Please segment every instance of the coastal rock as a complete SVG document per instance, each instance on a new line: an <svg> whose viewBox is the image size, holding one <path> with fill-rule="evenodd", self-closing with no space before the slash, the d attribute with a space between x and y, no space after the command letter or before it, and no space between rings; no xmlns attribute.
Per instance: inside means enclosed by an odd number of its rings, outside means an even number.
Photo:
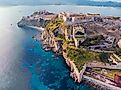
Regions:
<svg viewBox="0 0 121 90"><path fill-rule="evenodd" d="M24 17L22 19L18 24L19 27L23 27L28 26L33 27L31 26L38 27L45 27L45 30L42 32L41 37L40 37L43 43L43 49L46 51L53 50L53 52L61 54L64 58L67 65L70 67L71 71L70 75L75 81L79 83L84 79L90 82L94 83L95 86L103 90L102 87L106 88L106 90L115 90L115 89L111 89L114 88L117 90L121 90L117 87L115 82L114 81L115 86L114 86L110 83L105 82L107 81L102 81L101 76L100 74L97 74L87 71L89 74L85 74L85 71L87 67L86 64L88 62L84 62L82 66L80 62L77 63L81 65L78 67L83 66L80 71L79 73L79 69L75 62L76 62L77 59L80 60L79 58L83 59L81 57L77 58L74 63L72 60L74 60L72 57L71 60L68 56L66 51L69 47L69 43L72 43L72 47L70 44L70 48L74 48L76 52L78 50L79 53L80 49L84 49L85 50L81 53L86 52L87 48L80 48L82 44L86 47L90 46L89 48L92 52L94 49L96 53L97 51L96 50L97 48L102 51L102 49L106 49L110 48L116 44L114 41L119 39L116 38L120 36L114 37L115 36L106 35L106 34L108 31L109 30L105 28L105 32L104 30L104 26L102 26L102 21L98 20L93 20L93 19L95 16L95 14L81 15L72 15L76 18L77 16L80 17L81 24L82 25L73 23L76 25L65 24L65 23L62 17L58 18L59 17L53 18L53 17L57 16L51 13L47 13L43 12L44 13L36 12L30 16ZM87 43L86 42L86 46L83 42L87 39L87 42L90 42L88 41L93 40L89 43ZM121 49L121 40L119 40L118 44ZM89 53L87 53L83 56L84 59L88 54ZM97 35L98 32L104 35ZM107 20L107 17L102 17L105 19L103 20ZM75 56L80 55L80 52L78 55L77 52ZM90 53L92 54L87 57L92 57L90 56L94 54L92 53ZM67 17L66 17L68 21L68 16L69 15L66 15ZM89 20L85 20L86 17ZM70 22L72 22L70 18L69 23ZM71 51L71 54L73 54L73 51ZM89 31L91 32L93 33L89 33ZM108 22L110 20L109 18ZM105 26L105 27L109 28L106 26ZM114 31L111 32L114 33ZM89 50L87 51L91 52ZM98 55L96 54L97 56L98 58ZM92 75L95 74L95 76ZM91 59L93 58L88 58ZM88 37L87 35L88 33ZM95 33L96 35L94 35ZM91 46L89 45L93 45ZM91 68L93 68L92 66ZM106 78L105 80L107 80ZM63 14L62 15L63 17ZM110 26L110 23L109 24Z"/></svg>
<svg viewBox="0 0 121 90"><path fill-rule="evenodd" d="M17 23L18 27L26 27L24 26L30 27L28 26L32 27L30 26L39 27L43 27L44 28L48 22L49 21L53 18L56 17L56 14L48 12L49 11L44 10L42 11L35 12L31 15L26 17L24 17Z"/></svg>

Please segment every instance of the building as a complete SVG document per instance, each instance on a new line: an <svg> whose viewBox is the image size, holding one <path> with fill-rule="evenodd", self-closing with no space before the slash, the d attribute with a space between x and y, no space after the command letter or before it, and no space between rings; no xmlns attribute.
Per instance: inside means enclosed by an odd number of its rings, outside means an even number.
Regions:
<svg viewBox="0 0 121 90"><path fill-rule="evenodd" d="M114 76L114 80L117 85L121 87L121 76L120 76L116 74Z"/></svg>
<svg viewBox="0 0 121 90"><path fill-rule="evenodd" d="M62 12L58 14L58 18L65 20L63 21L65 22L68 20L66 19L70 17L70 14L65 12Z"/></svg>

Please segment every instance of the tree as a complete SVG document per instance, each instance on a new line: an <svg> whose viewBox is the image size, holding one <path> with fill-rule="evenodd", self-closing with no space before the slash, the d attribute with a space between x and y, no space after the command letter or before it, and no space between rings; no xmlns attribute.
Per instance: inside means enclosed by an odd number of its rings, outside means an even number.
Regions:
<svg viewBox="0 0 121 90"><path fill-rule="evenodd" d="M105 63L109 63L108 57L109 59L109 55L110 54L106 53L103 52L99 54L99 57L101 61Z"/></svg>

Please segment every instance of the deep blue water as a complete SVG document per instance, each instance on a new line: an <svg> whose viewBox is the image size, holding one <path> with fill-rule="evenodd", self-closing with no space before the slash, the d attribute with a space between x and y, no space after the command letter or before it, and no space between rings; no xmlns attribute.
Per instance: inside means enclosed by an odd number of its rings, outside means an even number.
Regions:
<svg viewBox="0 0 121 90"><path fill-rule="evenodd" d="M20 6L4 7L0 7L0 90L95 90L90 87L90 86L83 83L78 85L73 81L69 75L70 75L69 70L61 56L57 57L53 52L45 52L42 48L42 43L31 38L33 36L39 33L38 31L31 29L22 29L17 27L16 23L20 20L22 16L24 16L28 15L37 10L47 9L47 10L55 12L65 11L72 12L85 12L83 13L90 12L96 12L101 13L104 15L110 15L121 16L121 13L119 13L121 9L119 8L113 8L93 7L65 6L55 6L51 5L53 6ZM108 12L108 11L112 11L113 12Z"/></svg>
<svg viewBox="0 0 121 90"><path fill-rule="evenodd" d="M29 60L25 61L24 65L28 67L32 74L31 82L32 86L38 90L50 90L48 89L47 88L47 87L53 90L94 90L92 89L88 89L90 88L89 86L85 84L81 84L79 85L75 84L73 80L70 77L69 71L68 68L65 63L62 57L60 56L61 57L56 56L53 52L45 52L42 48L41 42L31 40L33 41L30 42L34 44L32 44L28 45L27 49L28 48L25 52L27 53L27 56L24 56Z"/></svg>

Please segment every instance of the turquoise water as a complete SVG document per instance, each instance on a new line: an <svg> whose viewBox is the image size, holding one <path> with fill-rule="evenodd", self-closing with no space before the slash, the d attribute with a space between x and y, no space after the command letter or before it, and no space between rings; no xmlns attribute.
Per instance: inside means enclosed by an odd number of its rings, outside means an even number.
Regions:
<svg viewBox="0 0 121 90"><path fill-rule="evenodd" d="M53 6L55 5L50 6L46 6L42 5L44 6L18 6L4 7L0 7L0 90L95 90L89 86L83 83L81 84L76 84L70 77L69 70L64 61L62 57L58 57L52 52L45 52L42 48L41 42L32 39L32 35L33 36L40 32L32 29L21 29L17 27L16 23L20 20L22 16L25 16L30 14L35 11L45 9L54 12L66 11L69 12L78 12L78 13L82 12L84 13L89 12L100 13L104 15L110 15L121 16L121 8L114 8L98 7L78 6L69 6L71 5L63 6Z"/></svg>

